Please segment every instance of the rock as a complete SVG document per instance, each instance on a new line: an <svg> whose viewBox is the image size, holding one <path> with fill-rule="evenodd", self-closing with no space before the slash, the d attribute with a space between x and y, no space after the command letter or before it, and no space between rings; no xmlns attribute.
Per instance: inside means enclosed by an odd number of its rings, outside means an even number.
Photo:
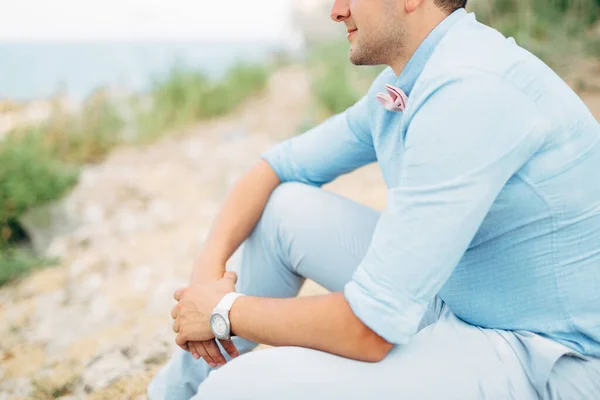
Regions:
<svg viewBox="0 0 600 400"><path fill-rule="evenodd" d="M105 262L99 254L94 253L90 252L91 253L85 253L78 257L73 261L69 267L69 279L74 280L82 278L94 272L100 272L102 267Z"/></svg>
<svg viewBox="0 0 600 400"><path fill-rule="evenodd" d="M64 330L70 330L70 325L68 318L64 318L64 311L62 311L62 304L65 296L63 291L55 291L38 297L36 303L36 309L34 318L35 322L35 330L31 331L28 335L29 340L45 342L51 341L57 337L57 333L60 332L60 337L63 337Z"/></svg>
<svg viewBox="0 0 600 400"><path fill-rule="evenodd" d="M195 163L200 163L205 155L205 145L202 141L195 139L190 139L183 143L185 156L191 161Z"/></svg>
<svg viewBox="0 0 600 400"><path fill-rule="evenodd" d="M82 218L84 223L96 224L100 223L104 220L105 216L104 209L100 205L96 204L90 204L84 207Z"/></svg>
<svg viewBox="0 0 600 400"><path fill-rule="evenodd" d="M154 220L161 226L167 226L175 223L178 219L178 214L175 207L170 204L163 201L154 200L149 204L149 209L150 217Z"/></svg>
<svg viewBox="0 0 600 400"><path fill-rule="evenodd" d="M29 378L22 377L18 377L2 381L0 381L0 400L6 400L14 398L30 398L34 391L34 386Z"/></svg>
<svg viewBox="0 0 600 400"><path fill-rule="evenodd" d="M63 363L59 363L51 366L46 367L37 373L34 380L36 389L37 389L36 398L55 397L65 399L74 398L72 394L76 387L79 380L79 376L80 372L76 365L72 365Z"/></svg>
<svg viewBox="0 0 600 400"><path fill-rule="evenodd" d="M39 254L44 255L52 242L56 238L73 232L80 224L70 203L66 201L57 201L31 209L21 216L19 221L27 233L31 240L34 250Z"/></svg>
<svg viewBox="0 0 600 400"><path fill-rule="evenodd" d="M67 237L63 236L58 236L60 237L53 238L45 251L45 254L48 258L53 259L59 258L63 255L68 253L73 245L71 240Z"/></svg>
<svg viewBox="0 0 600 400"><path fill-rule="evenodd" d="M137 211L129 210L122 210L116 215L117 221L117 232L123 236L135 234L140 233L143 231L150 229L152 225L152 221L148 218L146 214Z"/></svg>
<svg viewBox="0 0 600 400"><path fill-rule="evenodd" d="M143 291L147 289L151 285L151 281L153 269L149 266L140 266L133 271L130 277L131 287L134 291Z"/></svg>
<svg viewBox="0 0 600 400"><path fill-rule="evenodd" d="M82 382L85 392L91 393L108 387L123 377L138 372L133 368L129 359L125 356L121 350L115 349L102 355L87 365L86 370L82 376Z"/></svg>
<svg viewBox="0 0 600 400"><path fill-rule="evenodd" d="M240 127L237 127L229 131L224 131L221 135L221 140L224 142L235 141L243 139L247 137L248 136L248 132L244 129Z"/></svg>

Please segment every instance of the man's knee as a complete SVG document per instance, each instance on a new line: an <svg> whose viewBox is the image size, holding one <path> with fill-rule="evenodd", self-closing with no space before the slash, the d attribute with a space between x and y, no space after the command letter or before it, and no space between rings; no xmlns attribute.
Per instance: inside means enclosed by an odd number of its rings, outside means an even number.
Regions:
<svg viewBox="0 0 600 400"><path fill-rule="evenodd" d="M265 370L265 353L274 350L270 349L248 353L242 356L229 362L224 366L212 371L204 382L199 386L197 395L193 399L251 399L264 397L267 382L272 382L272 378ZM285 398L284 395L278 398Z"/></svg>
<svg viewBox="0 0 600 400"><path fill-rule="evenodd" d="M296 215L306 208L306 202L310 201L311 195L318 193L321 189L298 182L287 182L279 185L272 193L267 203L263 214L263 218L274 218L279 219Z"/></svg>
<svg viewBox="0 0 600 400"><path fill-rule="evenodd" d="M309 353L315 351L296 347L281 347L257 351L246 354L213 371L199 387L197 396L193 400L208 399L212 398L219 399L284 399L295 398L290 391L298 392L309 383L306 379L306 370L309 366L301 362L303 353Z"/></svg>
<svg viewBox="0 0 600 400"><path fill-rule="evenodd" d="M321 189L301 183L295 182L287 182L281 184L274 190L269 198L261 217L251 235L250 245L255 244L265 245L262 242L263 236L269 237L269 245L276 238L280 238L282 231L292 231L297 227L303 225L311 213L311 209L315 206L313 199L317 197Z"/></svg>

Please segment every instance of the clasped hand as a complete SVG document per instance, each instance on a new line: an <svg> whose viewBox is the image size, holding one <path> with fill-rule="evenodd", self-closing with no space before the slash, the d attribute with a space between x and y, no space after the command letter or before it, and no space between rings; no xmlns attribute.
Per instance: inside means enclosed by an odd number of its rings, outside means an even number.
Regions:
<svg viewBox="0 0 600 400"><path fill-rule="evenodd" d="M191 352L195 359L202 358L212 367L224 365L226 361L218 346L210 325L210 318L213 310L220 300L228 293L235 291L235 284L238 276L233 272L226 272L222 280L204 284L195 285L175 291L174 298L178 303L173 307L171 315L174 320L173 329L176 334L176 344L184 350ZM229 340L219 340L224 350L233 358L239 355L235 345Z"/></svg>

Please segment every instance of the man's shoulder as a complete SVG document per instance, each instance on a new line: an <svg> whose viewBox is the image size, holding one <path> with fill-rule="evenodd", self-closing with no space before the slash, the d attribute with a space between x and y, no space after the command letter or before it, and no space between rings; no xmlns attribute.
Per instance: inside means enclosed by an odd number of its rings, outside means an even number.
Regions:
<svg viewBox="0 0 600 400"><path fill-rule="evenodd" d="M494 85L511 87L519 90L523 89L521 83L534 80L541 75L547 75L552 72L544 63L532 54L518 45L513 38L507 38L496 30L477 21L473 15L463 21L455 29L451 29L438 45L422 72L413 89L412 96L415 101L427 99L433 92L458 82L467 82L472 81L479 82L483 80Z"/></svg>
<svg viewBox="0 0 600 400"><path fill-rule="evenodd" d="M449 30L436 47L423 71L423 76L454 70L471 68L493 72L499 72L515 61L523 58L525 54L522 48L518 46L513 38L508 38L495 29L477 21L473 14L469 14L466 18L458 22L456 26Z"/></svg>

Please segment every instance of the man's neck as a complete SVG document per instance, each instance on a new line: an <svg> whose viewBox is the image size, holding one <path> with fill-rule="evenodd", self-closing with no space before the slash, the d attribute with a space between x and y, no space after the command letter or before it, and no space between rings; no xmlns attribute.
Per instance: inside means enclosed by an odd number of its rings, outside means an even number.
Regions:
<svg viewBox="0 0 600 400"><path fill-rule="evenodd" d="M425 39L448 15L448 14L440 10L437 12L432 12L432 10L428 10L428 15L415 15L413 19L409 21L409 32L406 43L403 49L397 53L400 55L394 60L388 64L394 71L398 78L399 77L411 58Z"/></svg>

